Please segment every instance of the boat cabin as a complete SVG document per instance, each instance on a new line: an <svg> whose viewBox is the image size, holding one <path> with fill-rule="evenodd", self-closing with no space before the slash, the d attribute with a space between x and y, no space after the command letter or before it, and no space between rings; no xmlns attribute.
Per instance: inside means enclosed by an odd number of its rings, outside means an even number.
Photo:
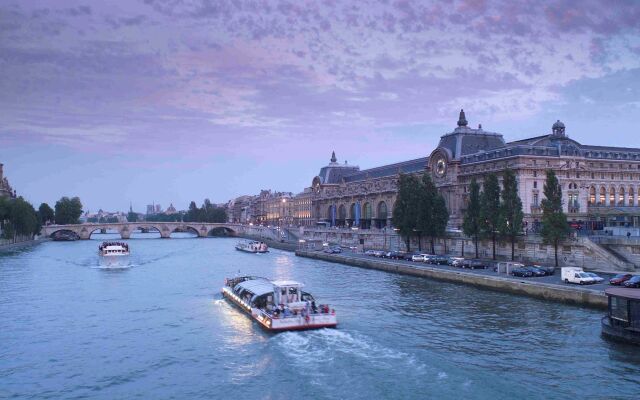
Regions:
<svg viewBox="0 0 640 400"><path fill-rule="evenodd" d="M632 288L617 288L606 288L605 293L608 297L608 310L607 314L602 320L602 331L604 335L611 338L636 344L640 344L640 290Z"/></svg>

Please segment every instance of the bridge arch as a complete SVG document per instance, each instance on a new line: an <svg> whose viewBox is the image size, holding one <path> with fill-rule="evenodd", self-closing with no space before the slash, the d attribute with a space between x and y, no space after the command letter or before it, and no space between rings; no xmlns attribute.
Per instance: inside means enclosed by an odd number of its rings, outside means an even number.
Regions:
<svg viewBox="0 0 640 400"><path fill-rule="evenodd" d="M218 226L207 230L207 232L206 236L230 236L234 237L238 235L236 231L233 229L227 226Z"/></svg>
<svg viewBox="0 0 640 400"><path fill-rule="evenodd" d="M80 239L80 236L78 232L74 229L65 228L61 228L52 232L47 236L52 239L69 240L75 240Z"/></svg>

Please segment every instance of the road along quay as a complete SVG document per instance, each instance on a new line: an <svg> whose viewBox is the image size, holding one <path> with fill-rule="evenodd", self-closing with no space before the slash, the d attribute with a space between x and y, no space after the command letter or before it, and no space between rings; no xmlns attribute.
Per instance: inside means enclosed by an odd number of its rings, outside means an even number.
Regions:
<svg viewBox="0 0 640 400"><path fill-rule="evenodd" d="M559 272L552 276L539 278L520 278L498 273L488 269L464 270L453 267L375 258L361 254L351 253L330 254L319 251L298 250L294 253L299 256L360 267L451 282L460 283L482 288L566 303L596 308L607 308L607 298L604 292L604 284L582 286L562 283L559 276Z"/></svg>

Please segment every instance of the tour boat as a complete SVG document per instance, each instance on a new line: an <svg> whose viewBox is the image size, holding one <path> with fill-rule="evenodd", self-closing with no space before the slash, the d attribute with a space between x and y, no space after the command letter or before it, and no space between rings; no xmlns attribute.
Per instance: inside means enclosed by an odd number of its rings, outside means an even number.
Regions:
<svg viewBox="0 0 640 400"><path fill-rule="evenodd" d="M640 290L632 288L606 288L605 293L608 297L608 313L601 319L602 334L606 337L616 340L634 344L640 345Z"/></svg>
<svg viewBox="0 0 640 400"><path fill-rule="evenodd" d="M266 243L262 242L254 241L249 242L240 242L235 246L236 250L252 253L265 253L269 251Z"/></svg>
<svg viewBox="0 0 640 400"><path fill-rule="evenodd" d="M99 254L102 256L124 256L129 255L129 247L127 243L121 242L103 242L99 247Z"/></svg>
<svg viewBox="0 0 640 400"><path fill-rule="evenodd" d="M335 311L325 304L316 305L315 300L312 295L302 290L304 284L294 281L273 281L259 277L245 276L226 279L222 292L223 296L246 312L266 330L275 332L293 330L303 330L325 328L334 328L338 325Z"/></svg>

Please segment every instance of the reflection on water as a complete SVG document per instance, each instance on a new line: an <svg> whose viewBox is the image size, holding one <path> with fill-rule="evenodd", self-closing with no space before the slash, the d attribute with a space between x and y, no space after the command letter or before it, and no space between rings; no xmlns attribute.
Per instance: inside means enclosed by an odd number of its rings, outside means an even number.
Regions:
<svg viewBox="0 0 640 400"><path fill-rule="evenodd" d="M97 252L98 241L119 239L119 235L94 233L91 241L49 242L24 251L0 255L0 397L35 398L181 398L198 399L243 397L283 399L462 398L497 399L530 398L635 398L640 384L640 353L637 348L604 341L600 336L599 320L602 312L462 286L305 259L277 250L258 256L234 251L235 239L216 238L182 240L170 239L128 240L132 254L127 257L100 258ZM238 270L245 274L303 281L311 294L335 308L339 319L339 329L268 334L239 310L221 298L220 289L225 277L235 276ZM135 234L147 238L155 233ZM184 238L190 233L173 233Z"/></svg>

